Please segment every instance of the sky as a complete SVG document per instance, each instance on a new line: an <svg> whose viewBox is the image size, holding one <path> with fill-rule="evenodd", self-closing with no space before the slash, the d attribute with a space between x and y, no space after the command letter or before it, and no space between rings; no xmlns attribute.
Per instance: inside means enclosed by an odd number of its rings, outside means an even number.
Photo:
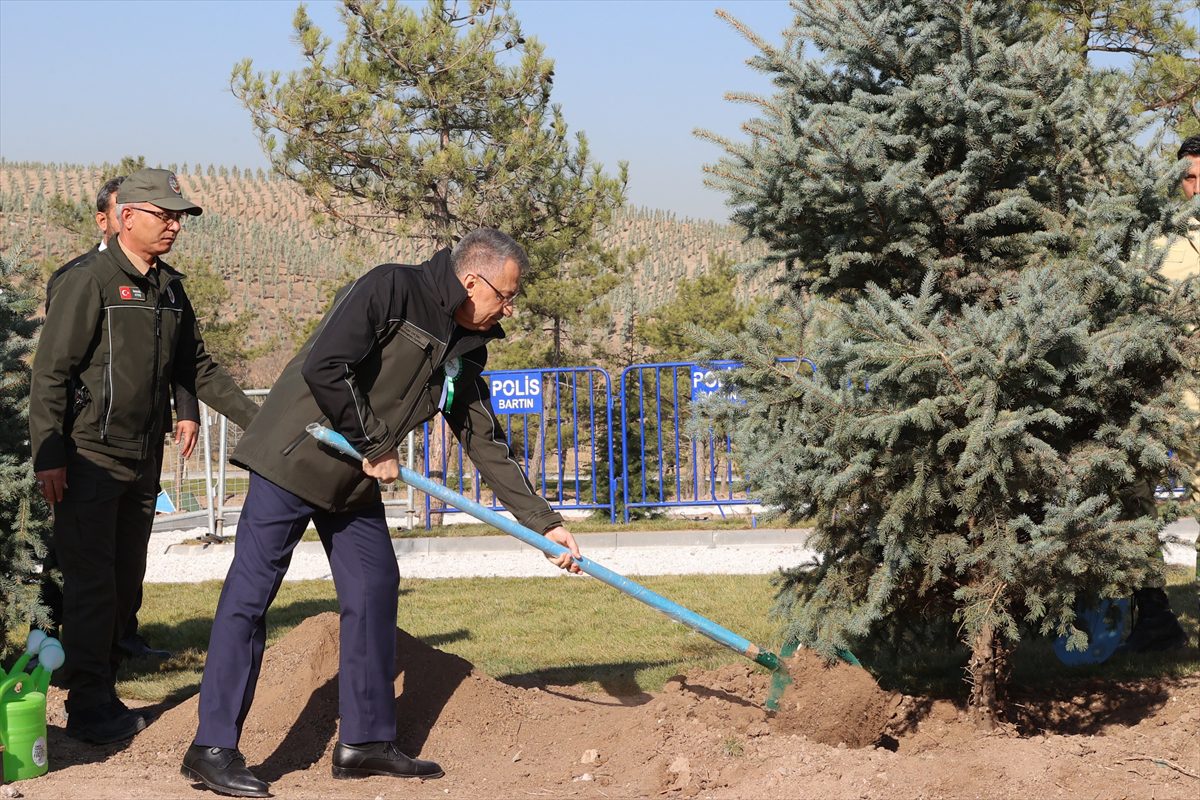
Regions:
<svg viewBox="0 0 1200 800"><path fill-rule="evenodd" d="M0 156L6 160L79 163L118 162L124 155L145 155L148 164L212 164L255 169L268 166L246 112L229 90L231 68L243 58L252 58L256 71L293 71L304 64L290 24L298 3L293 0L33 0L0 0ZM621 159L629 163L628 201L633 205L673 211L679 216L718 220L728 217L724 195L703 185L702 166L720 159L721 149L692 135L698 126L735 139L753 109L724 100L726 91L769 92L769 81L744 63L756 50L713 11L723 7L768 41L780 41L793 16L786 0L514 0L511 5L526 35L538 38L556 64L552 101L561 105L571 131L585 131L594 157L613 172ZM309 15L335 44L343 37L337 2L309 0Z"/></svg>

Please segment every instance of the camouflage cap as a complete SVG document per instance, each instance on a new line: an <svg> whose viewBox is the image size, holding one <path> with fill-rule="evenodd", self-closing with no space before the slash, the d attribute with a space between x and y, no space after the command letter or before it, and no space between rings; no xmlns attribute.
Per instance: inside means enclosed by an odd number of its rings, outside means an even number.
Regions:
<svg viewBox="0 0 1200 800"><path fill-rule="evenodd" d="M118 191L118 199L121 204L143 202L152 204L162 209L183 212L196 216L202 214L202 209L182 196L177 178L174 173L168 170L152 168L144 168L128 176L122 183Z"/></svg>

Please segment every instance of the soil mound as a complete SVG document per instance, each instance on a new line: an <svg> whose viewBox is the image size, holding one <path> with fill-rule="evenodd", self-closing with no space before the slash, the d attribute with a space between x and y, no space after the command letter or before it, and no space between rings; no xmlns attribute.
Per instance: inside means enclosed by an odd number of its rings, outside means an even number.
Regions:
<svg viewBox="0 0 1200 800"><path fill-rule="evenodd" d="M466 660L427 645L398 629L395 691L400 747L404 752L437 760L452 777L487 776L491 785L570 784L578 779L636 794L654 789L654 772L639 769L656 757L652 730L629 731L628 721L618 723L611 717L632 711L622 699L585 697L572 690L513 687L480 673ZM266 651L254 704L244 726L240 747L256 775L278 785L282 793L317 780L328 779L332 749L337 740L338 700L338 616L331 612L309 618ZM120 760L156 761L162 768L175 770L196 729L198 696L168 711L135 740Z"/></svg>
<svg viewBox="0 0 1200 800"><path fill-rule="evenodd" d="M398 629L395 692L400 746L406 753L439 759L447 769L458 761L479 766L480 760L497 759L496 768L512 769L517 754L533 768L561 761L565 751L630 752L630 745L644 753L688 751L696 744L716 749L731 736L763 737L773 731L802 734L814 741L862 748L878 741L896 705L863 669L843 665L828 667L812 651L801 651L787 663L794 682L782 698L777 716L764 709L771 676L747 662L671 679L657 702L645 710L647 742L631 742L625 724L609 730L595 718L589 731L573 723L583 710L602 713L606 707L627 708L628 700L580 698L576 692L517 688L481 674L466 660L427 645ZM259 775L270 782L292 772L327 763L337 738L339 617L330 612L309 618L266 651L254 703L244 727L240 747ZM196 731L198 696L169 711L134 741L129 754L172 762L178 759ZM671 785L677 776L658 772L659 785ZM671 766L668 758L658 770ZM498 763L508 753L508 763Z"/></svg>
<svg viewBox="0 0 1200 800"><path fill-rule="evenodd" d="M860 670L841 665L830 667L806 650L788 663L794 680L775 716L764 710L772 676L744 662L675 677L656 695L617 696L568 687L517 688L479 673L470 663L397 632L396 699L401 741L408 752L439 761L448 775L428 786L384 778L333 782L328 754L337 737L338 617L328 613L309 619L266 651L257 699L246 723L242 746L255 773L271 782L274 795L295 800L372 800L380 796L445 797L709 797L720 800L754 797L839 797L883 800L894 797L1129 796L1196 797L1195 743L1200 724L1200 680L1193 678L1132 687L1122 696L1097 689L1095 696L1024 698L1024 705L1045 718L1066 717L1050 731L1025 739L1000 733L984 736L963 721L952 703L887 696ZM51 774L20 786L26 796L108 798L124 800L200 800L195 788L179 775L179 762L196 729L196 698L171 709L129 744L98 748L66 738L61 729L63 692L51 691ZM866 747L883 727L896 737L888 747ZM1072 714L1082 701L1090 715Z"/></svg>
<svg viewBox="0 0 1200 800"><path fill-rule="evenodd" d="M262 776L269 780L294 769L303 769L328 757L337 738L338 702L339 616L329 611L307 619L265 652L254 703L244 726L240 747L250 763L260 763ZM521 702L521 691L493 680L475 671L473 665L461 658L429 646L397 628L396 707L401 737L398 742L412 755L420 754L436 727L442 735L468 719L473 737L512 720ZM133 742L131 754L181 753L196 731L198 695L166 713Z"/></svg>
<svg viewBox="0 0 1200 800"><path fill-rule="evenodd" d="M831 665L813 651L800 649L785 664L792 681L783 694L774 723L777 730L786 733L800 733L812 740L831 745L845 744L854 749L878 744L903 702L900 696L883 691L865 669L842 662Z"/></svg>

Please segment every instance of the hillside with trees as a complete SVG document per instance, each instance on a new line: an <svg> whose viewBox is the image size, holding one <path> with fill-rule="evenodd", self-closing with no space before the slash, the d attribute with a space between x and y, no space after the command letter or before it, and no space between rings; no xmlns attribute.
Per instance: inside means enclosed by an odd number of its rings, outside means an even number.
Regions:
<svg viewBox="0 0 1200 800"><path fill-rule="evenodd" d="M160 165L178 172L184 193L206 209L202 216L190 219L170 260L193 280L219 276L224 286L208 288L219 323L244 327L244 338L238 344L247 357L246 377L257 386L270 381L296 346L308 324L322 313L336 288L377 263L416 263L431 255L432 245L419 239L363 232L324 233L315 223L305 198L292 182L267 173L225 166L185 164ZM764 248L743 242L743 233L734 226L682 217L666 211L626 206L616 211L598 244L627 262L614 286L601 286L610 312L600 319L587 319L587 328L573 336L582 343L571 355L592 356L588 342L600 343L611 367L655 356L652 347L636 338L637 325L653 321L655 309L675 301L680 283L709 273L718 264L741 263L761 257ZM96 190L119 166L0 162L0 244L5 249L19 244L45 274L94 243L90 213ZM547 363L544 347L506 345L504 363L515 367ZM736 294L747 301L762 292L767 280L736 278Z"/></svg>

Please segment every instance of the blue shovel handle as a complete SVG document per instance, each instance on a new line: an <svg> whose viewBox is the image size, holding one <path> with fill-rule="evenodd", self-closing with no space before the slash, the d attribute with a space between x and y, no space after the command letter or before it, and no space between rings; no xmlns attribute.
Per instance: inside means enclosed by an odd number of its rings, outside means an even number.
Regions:
<svg viewBox="0 0 1200 800"><path fill-rule="evenodd" d="M572 559L584 573L592 576L715 641L769 669L778 669L779 661L775 654L759 647L743 637L617 573L585 557ZM405 467L400 467L400 480L491 525L554 558L571 553L568 549L472 500ZM306 431L320 442L345 455L360 461L362 457L342 435L315 422L306 427Z"/></svg>

